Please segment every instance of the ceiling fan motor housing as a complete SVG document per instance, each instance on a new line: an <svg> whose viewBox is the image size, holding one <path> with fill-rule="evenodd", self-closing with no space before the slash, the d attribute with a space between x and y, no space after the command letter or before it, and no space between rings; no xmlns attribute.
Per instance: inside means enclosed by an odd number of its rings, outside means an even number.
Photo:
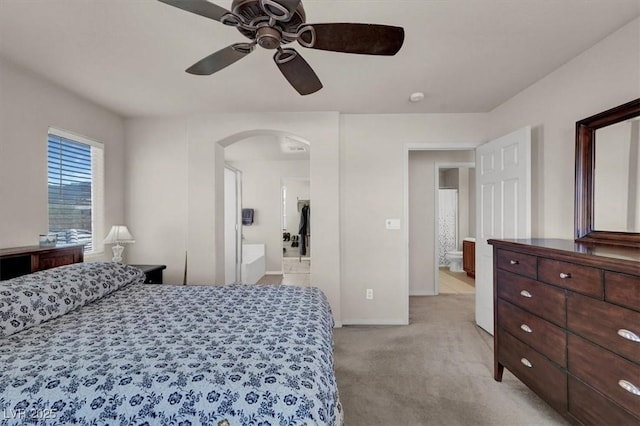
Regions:
<svg viewBox="0 0 640 426"><path fill-rule="evenodd" d="M274 27L268 27L269 17L260 6L259 0L233 0L231 8L233 13L243 18L245 22L261 27L257 31L253 31L240 27L236 27L243 35L252 40L256 40L260 46L269 49L277 48L282 43L287 43L296 40L281 34L282 32L293 33L297 31L298 27L306 22L306 15L302 3L300 3L291 17L288 21L277 21ZM277 33L277 45L275 45L274 33ZM258 25L263 22L263 26Z"/></svg>
<svg viewBox="0 0 640 426"><path fill-rule="evenodd" d="M257 43L262 47L266 49L275 49L279 47L281 43L281 36L280 32L276 29L268 26L264 26L257 30Z"/></svg>

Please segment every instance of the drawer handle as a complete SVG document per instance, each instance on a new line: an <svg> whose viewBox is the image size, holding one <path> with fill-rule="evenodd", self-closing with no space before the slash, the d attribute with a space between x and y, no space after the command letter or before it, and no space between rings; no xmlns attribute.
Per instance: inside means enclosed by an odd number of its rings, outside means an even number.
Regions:
<svg viewBox="0 0 640 426"><path fill-rule="evenodd" d="M640 396L640 388L639 388L633 384L625 380L619 380L618 385L628 392L634 395L639 396Z"/></svg>
<svg viewBox="0 0 640 426"><path fill-rule="evenodd" d="M522 330L528 333L532 333L534 331L526 324L522 324L520 327Z"/></svg>
<svg viewBox="0 0 640 426"><path fill-rule="evenodd" d="M640 337L634 333L628 330L624 329L619 329L616 333L625 339L626 339L631 341L640 343Z"/></svg>
<svg viewBox="0 0 640 426"><path fill-rule="evenodd" d="M571 278L571 274L569 273L560 273L559 275L561 279L566 279Z"/></svg>
<svg viewBox="0 0 640 426"><path fill-rule="evenodd" d="M512 265L518 265L519 263L519 261L517 260L510 260L509 264L510 263Z"/></svg>
<svg viewBox="0 0 640 426"><path fill-rule="evenodd" d="M528 298L532 298L532 297L531 293L527 292L529 291L523 290L520 292L521 297L522 296Z"/></svg>
<svg viewBox="0 0 640 426"><path fill-rule="evenodd" d="M532 368L533 366L531 362L527 359L525 358L521 358L520 362L528 368Z"/></svg>

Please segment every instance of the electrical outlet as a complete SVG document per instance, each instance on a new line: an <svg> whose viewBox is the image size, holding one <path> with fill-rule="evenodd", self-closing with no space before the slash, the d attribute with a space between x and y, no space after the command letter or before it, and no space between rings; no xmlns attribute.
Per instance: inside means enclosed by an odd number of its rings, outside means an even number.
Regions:
<svg viewBox="0 0 640 426"><path fill-rule="evenodd" d="M366 299L369 300L373 300L373 289L366 289Z"/></svg>

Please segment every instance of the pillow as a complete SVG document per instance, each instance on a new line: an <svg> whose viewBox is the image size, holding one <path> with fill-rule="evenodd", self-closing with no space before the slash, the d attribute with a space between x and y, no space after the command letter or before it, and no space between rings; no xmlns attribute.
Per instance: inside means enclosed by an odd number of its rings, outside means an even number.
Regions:
<svg viewBox="0 0 640 426"><path fill-rule="evenodd" d="M129 284L143 283L145 279L144 272L134 267L117 263L94 262L96 263L79 263L46 270L0 282L0 337L5 337L65 314L70 311L99 299Z"/></svg>

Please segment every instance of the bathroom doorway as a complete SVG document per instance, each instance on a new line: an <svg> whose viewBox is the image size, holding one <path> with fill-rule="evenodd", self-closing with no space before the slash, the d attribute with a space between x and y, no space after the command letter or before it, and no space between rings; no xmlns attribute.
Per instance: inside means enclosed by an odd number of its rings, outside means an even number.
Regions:
<svg viewBox="0 0 640 426"><path fill-rule="evenodd" d="M289 284L283 280L287 277L282 268L283 248L283 206L281 196L283 178L288 177L306 180L307 189L305 196L309 199L310 165L310 156L309 143L295 136L269 132L257 133L228 145L224 149L225 163L230 169L241 173L242 184L241 188L240 223L241 232L238 245L241 251L240 262L241 281L246 284ZM234 228L231 218L225 221L230 235ZM229 258L233 257L234 252L231 242L225 253L229 253ZM234 271L229 267L229 282ZM307 272L306 281L310 283L310 272ZM293 222L300 219L291 214ZM224 203L231 205L233 200Z"/></svg>
<svg viewBox="0 0 640 426"><path fill-rule="evenodd" d="M471 162L435 163L435 188L434 241L435 264L434 273L434 286L435 294L475 294L475 284L473 259L468 257L470 251L468 246L475 244L475 164Z"/></svg>
<svg viewBox="0 0 640 426"><path fill-rule="evenodd" d="M407 225L406 229L408 266L409 296L433 296L439 294L439 246L436 244L438 240L438 192L441 180L439 168L455 168L466 167L467 169L475 167L475 152L472 148L460 149L407 149L407 188L406 199ZM473 231L464 229L457 231L461 238L473 235ZM464 203L462 207L468 213L470 208ZM475 228L475 223L471 223L471 229ZM471 219L475 221L475 216L471 214Z"/></svg>

